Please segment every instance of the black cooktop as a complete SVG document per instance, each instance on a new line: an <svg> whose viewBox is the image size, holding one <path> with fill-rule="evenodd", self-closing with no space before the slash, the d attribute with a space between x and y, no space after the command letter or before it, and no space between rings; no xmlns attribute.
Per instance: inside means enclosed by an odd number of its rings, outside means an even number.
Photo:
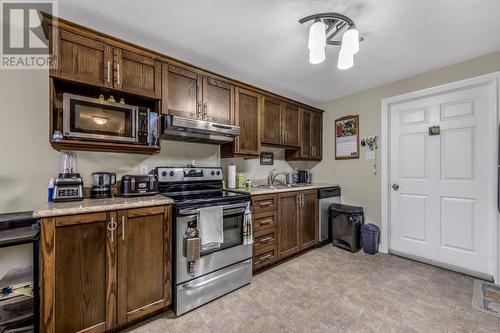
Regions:
<svg viewBox="0 0 500 333"><path fill-rule="evenodd" d="M250 201L250 195L245 193L229 191L230 190L221 190L218 191L203 193L184 195L171 195L167 192L162 193L162 195L169 197L173 199L176 206L198 206L196 207L206 206L214 204L229 203L237 201Z"/></svg>

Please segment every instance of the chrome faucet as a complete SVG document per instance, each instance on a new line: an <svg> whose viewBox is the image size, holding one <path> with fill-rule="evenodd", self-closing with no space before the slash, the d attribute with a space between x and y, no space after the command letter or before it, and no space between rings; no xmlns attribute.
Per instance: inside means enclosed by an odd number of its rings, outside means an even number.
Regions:
<svg viewBox="0 0 500 333"><path fill-rule="evenodd" d="M267 178L267 180L268 186L272 186L276 178L280 175L284 175L286 178L286 184L290 184L290 173L283 171L276 171L276 169L272 169L274 170L271 170Z"/></svg>

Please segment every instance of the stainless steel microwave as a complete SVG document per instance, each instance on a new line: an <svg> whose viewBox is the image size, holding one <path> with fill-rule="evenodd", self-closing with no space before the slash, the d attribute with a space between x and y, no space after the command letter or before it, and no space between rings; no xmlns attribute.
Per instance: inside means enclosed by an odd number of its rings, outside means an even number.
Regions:
<svg viewBox="0 0 500 333"><path fill-rule="evenodd" d="M110 102L88 97L66 93L63 93L63 134L65 138L123 142L150 145L156 145L158 140L157 131L157 113L143 107L119 103Z"/></svg>

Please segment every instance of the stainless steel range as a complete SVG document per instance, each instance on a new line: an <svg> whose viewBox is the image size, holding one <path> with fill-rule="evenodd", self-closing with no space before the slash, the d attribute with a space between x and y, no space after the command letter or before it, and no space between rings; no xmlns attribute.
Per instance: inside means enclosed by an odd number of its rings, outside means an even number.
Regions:
<svg viewBox="0 0 500 333"><path fill-rule="evenodd" d="M214 167L197 167L189 166L184 168L162 167L156 168L160 192L164 195L174 199L174 214L173 218L174 240L174 309L176 314L180 315L212 300L250 283L252 275L252 244L244 244L243 232L244 216L245 209L250 200L250 195L223 190L223 175L222 168ZM203 208L221 206L222 210L221 218L223 238L222 242L203 245L193 242L199 227L200 212ZM199 250L198 254L193 256L193 243Z"/></svg>

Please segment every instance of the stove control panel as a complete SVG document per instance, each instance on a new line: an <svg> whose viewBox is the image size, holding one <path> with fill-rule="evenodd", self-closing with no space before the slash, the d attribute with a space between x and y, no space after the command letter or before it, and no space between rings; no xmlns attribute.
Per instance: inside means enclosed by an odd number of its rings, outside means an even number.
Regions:
<svg viewBox="0 0 500 333"><path fill-rule="evenodd" d="M155 169L159 182L169 182L210 181L223 181L223 175L222 168L218 167L187 167L183 168L165 167L159 167Z"/></svg>

